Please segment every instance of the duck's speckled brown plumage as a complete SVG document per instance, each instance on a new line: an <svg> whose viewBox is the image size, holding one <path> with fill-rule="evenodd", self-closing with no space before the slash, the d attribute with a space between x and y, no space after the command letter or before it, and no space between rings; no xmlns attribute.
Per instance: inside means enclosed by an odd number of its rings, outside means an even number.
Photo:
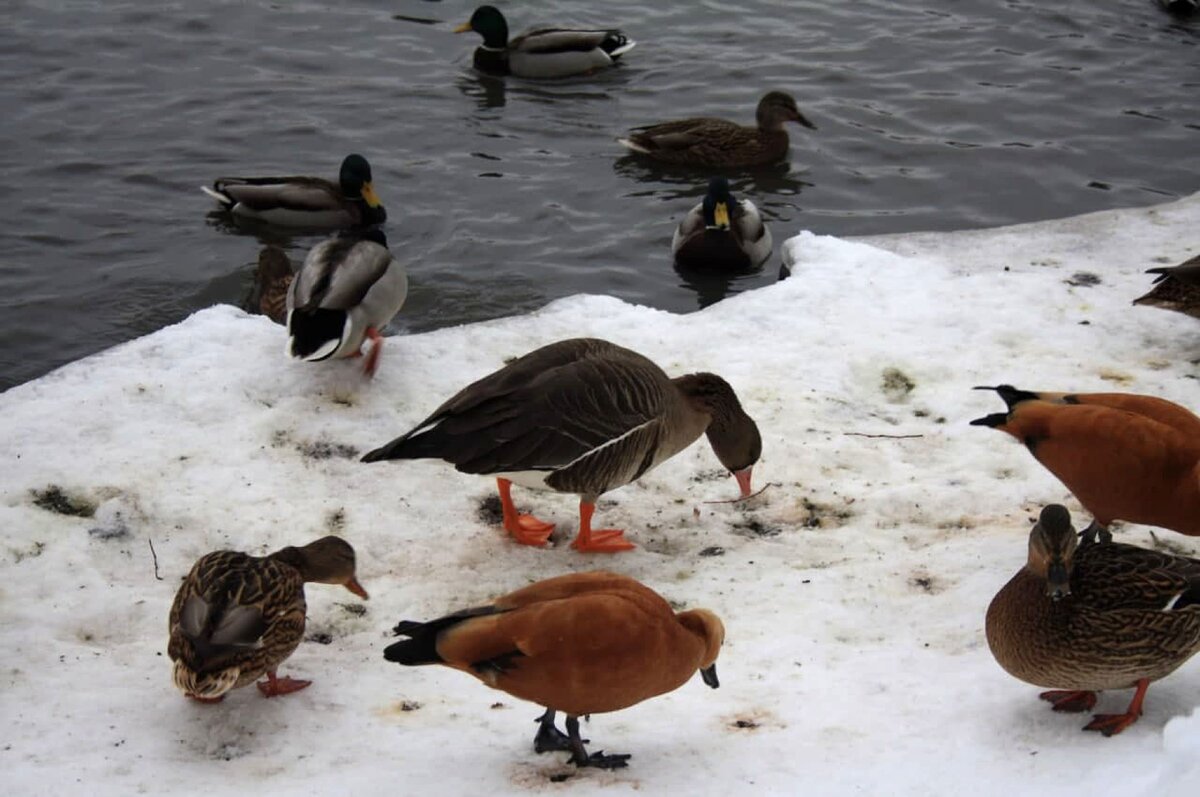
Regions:
<svg viewBox="0 0 1200 797"><path fill-rule="evenodd" d="M1146 272L1157 275L1152 290L1132 302L1136 305L1147 305L1178 312L1200 319L1200 254L1177 266L1150 269Z"/></svg>
<svg viewBox="0 0 1200 797"><path fill-rule="evenodd" d="M750 127L722 119L702 117L667 122L633 129L626 137L617 140L631 151L663 162L701 167L730 168L763 165L782 160L786 155L790 141L783 125L790 120L814 130L816 126L800 113L792 96L784 92L772 91L763 96L756 109L756 126Z"/></svg>
<svg viewBox="0 0 1200 797"><path fill-rule="evenodd" d="M279 324L285 324L287 312L287 296L293 277L292 267L285 253L276 246L266 246L260 251L255 276L254 289L250 300L251 308Z"/></svg>
<svg viewBox="0 0 1200 797"><path fill-rule="evenodd" d="M1087 692L1129 688L1163 678L1200 651L1200 560L1167 554L1118 543L1076 545L1076 537L1065 508L1051 504L1031 532L1029 561L993 598L986 615L986 637L997 662L1014 677L1041 687ZM1048 574L1056 563L1067 577L1066 586ZM1133 715L1112 732L1117 732L1137 718Z"/></svg>
<svg viewBox="0 0 1200 797"><path fill-rule="evenodd" d="M367 596L355 579L354 549L342 539L328 536L301 548L288 547L261 558L234 551L216 551L200 558L182 582L170 611L168 654L174 664L173 681L186 695L206 699L218 698L233 689L242 687L273 671L292 654L302 640L306 619L305 581L342 584L363 598Z"/></svg>
<svg viewBox="0 0 1200 797"><path fill-rule="evenodd" d="M1115 520L1153 525L1190 535L1200 535L1200 418L1181 406L1156 397L1114 393L1071 394L1026 392L1005 384L995 388L1010 409L971 422L1003 430L1027 446L1036 459L1062 481L1103 528Z"/></svg>
<svg viewBox="0 0 1200 797"><path fill-rule="evenodd" d="M442 664L469 673L487 685L553 710L575 716L619 710L680 687L700 669L707 684L716 687L715 662L724 638L724 628L713 613L700 609L676 614L661 596L633 579L607 572L591 572L554 577L501 597L488 606L465 610L427 623L403 622L395 632L411 638L386 648L385 658L405 665ZM580 745L573 760L582 765L596 764Z"/></svg>

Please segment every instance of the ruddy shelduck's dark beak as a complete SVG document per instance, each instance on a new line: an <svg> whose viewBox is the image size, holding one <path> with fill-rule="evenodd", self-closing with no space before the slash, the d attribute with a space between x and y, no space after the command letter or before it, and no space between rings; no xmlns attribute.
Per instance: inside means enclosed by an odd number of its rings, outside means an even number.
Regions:
<svg viewBox="0 0 1200 797"><path fill-rule="evenodd" d="M699 669L704 683L714 689L719 687L719 682L714 663L708 667Z"/></svg>

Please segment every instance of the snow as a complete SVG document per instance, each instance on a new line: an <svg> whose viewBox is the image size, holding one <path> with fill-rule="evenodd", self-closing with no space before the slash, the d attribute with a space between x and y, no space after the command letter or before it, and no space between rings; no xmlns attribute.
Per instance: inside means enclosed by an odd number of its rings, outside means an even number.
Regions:
<svg viewBox="0 0 1200 797"><path fill-rule="evenodd" d="M593 295L560 300L531 315L387 339L377 379L366 381L356 361L306 365L285 360L283 328L223 305L0 394L0 519L6 531L0 562L0 706L7 721L0 755L9 794L495 794L534 791L610 794L1090 793L1195 795L1200 784L1200 660L1150 687L1143 719L1112 740L1079 730L1086 718L1056 714L992 661L983 638L983 614L993 594L1023 562L1029 524L1042 504L1060 500L1087 521L1065 489L1005 435L966 423L1002 407L996 396L970 387L1007 382L1032 389L1142 391L1198 408L1200 328L1186 316L1128 304L1151 282L1142 270L1195 255L1200 194L1170 204L994 230L843 240L804 232L784 243L793 278L680 316ZM703 441L600 503L597 523L625 528L638 549L615 556L578 554L562 543L576 531L577 507L572 497L515 489L518 505L560 525L553 550L518 547L478 513L495 484L434 462L360 464L357 456L408 429L457 388L539 345L578 334L603 337L646 353L672 374L709 369L728 378L764 434L764 454L754 479L773 486L747 504L717 503L738 492ZM644 581L681 606L712 608L728 626L716 692L694 679L676 692L585 724L591 749L634 754L626 770L577 772L558 755L532 751L537 709L448 669L397 667L380 655L396 620L429 618L559 573L609 567ZM206 551L229 547L259 554L334 531L356 545L367 604L336 587L309 587L309 633L332 641L304 643L280 672L315 680L304 692L270 701L245 688L214 707L187 701L172 688L166 649L168 607L183 573ZM1099 711L1124 710L1130 691L1102 694ZM1159 536L1197 555L1198 541L1161 531ZM1120 539L1149 544L1149 529L1128 526Z"/></svg>

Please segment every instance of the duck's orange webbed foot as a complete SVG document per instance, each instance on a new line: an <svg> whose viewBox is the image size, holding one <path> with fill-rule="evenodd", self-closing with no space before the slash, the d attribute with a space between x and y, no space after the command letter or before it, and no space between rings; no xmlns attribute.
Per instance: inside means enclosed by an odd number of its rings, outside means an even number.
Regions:
<svg viewBox="0 0 1200 797"><path fill-rule="evenodd" d="M580 531L575 540L571 543L572 547L582 552L607 552L612 553L635 549L635 545L624 538L622 530L614 529L591 529L591 518L594 511L594 503L580 502Z"/></svg>
<svg viewBox="0 0 1200 797"><path fill-rule="evenodd" d="M373 378L377 369L383 343L383 338L377 330L373 327L368 327L365 333L370 342L369 348L364 361L364 373L369 378Z"/></svg>
<svg viewBox="0 0 1200 797"><path fill-rule="evenodd" d="M497 482L502 505L503 521L503 526L518 543L534 546L544 546L548 541L555 527L554 524L544 522L534 516L518 512L511 498L511 482L506 479L498 478Z"/></svg>
<svg viewBox="0 0 1200 797"><path fill-rule="evenodd" d="M1082 729L1102 732L1105 737L1110 737L1119 733L1136 722L1143 712L1143 702L1149 683L1149 679L1139 679L1136 686L1136 691L1125 713L1121 714L1099 714L1093 715L1092 721Z"/></svg>
<svg viewBox="0 0 1200 797"><path fill-rule="evenodd" d="M1137 721L1139 715L1127 713L1123 714L1094 714L1092 720L1082 729L1090 731L1100 731L1105 737L1110 737L1119 733Z"/></svg>
<svg viewBox="0 0 1200 797"><path fill-rule="evenodd" d="M1095 705L1098 697L1094 691L1074 690L1050 690L1039 694L1040 698L1052 703L1052 709L1057 712L1068 712L1072 713L1090 711Z"/></svg>
<svg viewBox="0 0 1200 797"><path fill-rule="evenodd" d="M311 685L312 681L295 679L287 676L278 679L274 671L268 671L267 680L256 683L257 688L266 698L284 695L299 691Z"/></svg>

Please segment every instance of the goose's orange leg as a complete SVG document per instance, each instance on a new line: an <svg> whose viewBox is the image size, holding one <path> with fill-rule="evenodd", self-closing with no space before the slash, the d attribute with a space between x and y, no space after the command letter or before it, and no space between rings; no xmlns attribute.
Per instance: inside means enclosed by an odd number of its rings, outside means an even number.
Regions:
<svg viewBox="0 0 1200 797"><path fill-rule="evenodd" d="M364 362L364 372L368 378L372 378L377 369L383 343L383 338L374 327L368 327L365 333L370 342L369 349Z"/></svg>
<svg viewBox="0 0 1200 797"><path fill-rule="evenodd" d="M1092 730L1099 731L1106 736L1116 735L1137 721L1142 713L1142 706L1149 683L1148 679L1143 678L1137 681L1135 694L1124 714L1096 714L1088 725L1084 726L1084 730Z"/></svg>
<svg viewBox="0 0 1200 797"><path fill-rule="evenodd" d="M572 547L584 552L616 552L630 550L637 546L623 538L623 531L616 529L591 529L591 520L595 507L594 503L580 502L580 527L578 535L572 543Z"/></svg>
<svg viewBox="0 0 1200 797"><path fill-rule="evenodd" d="M514 537L517 542L525 545L540 546L545 545L554 529L554 524L546 523L531 515L519 514L511 498L511 483L508 479L497 478L498 488L502 506L504 528Z"/></svg>
<svg viewBox="0 0 1200 797"><path fill-rule="evenodd" d="M1078 712L1089 711L1094 707L1098 697L1094 691L1078 690L1050 690L1039 694L1040 698L1052 703L1052 709L1057 712Z"/></svg>
<svg viewBox="0 0 1200 797"><path fill-rule="evenodd" d="M268 698L287 694L301 690L309 686L313 682L306 680L293 679L287 676L277 678L275 670L271 670L266 673L268 681L262 682L257 682L256 685L261 693Z"/></svg>

